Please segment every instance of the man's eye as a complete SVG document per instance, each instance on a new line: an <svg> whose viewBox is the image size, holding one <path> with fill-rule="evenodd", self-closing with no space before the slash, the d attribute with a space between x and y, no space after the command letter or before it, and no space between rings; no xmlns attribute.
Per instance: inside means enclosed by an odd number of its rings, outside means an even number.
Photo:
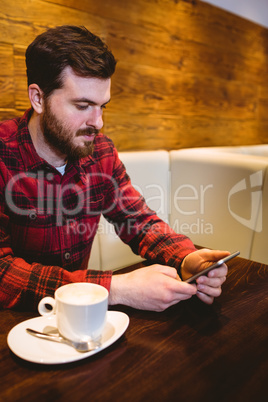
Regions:
<svg viewBox="0 0 268 402"><path fill-rule="evenodd" d="M89 105L84 105L76 104L76 108L79 110L86 110L87 109Z"/></svg>

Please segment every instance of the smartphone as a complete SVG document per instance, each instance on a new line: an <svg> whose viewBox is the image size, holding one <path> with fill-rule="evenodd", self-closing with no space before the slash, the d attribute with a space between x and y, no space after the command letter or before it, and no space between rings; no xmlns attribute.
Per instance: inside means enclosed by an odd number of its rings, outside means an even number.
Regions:
<svg viewBox="0 0 268 402"><path fill-rule="evenodd" d="M199 272L186 280L185 281L185 282L190 283L194 282L197 278L208 273L211 270L221 266L222 264L239 255L240 253L240 251L236 251L228 256L219 260L215 263L214 263L207 268Z"/></svg>

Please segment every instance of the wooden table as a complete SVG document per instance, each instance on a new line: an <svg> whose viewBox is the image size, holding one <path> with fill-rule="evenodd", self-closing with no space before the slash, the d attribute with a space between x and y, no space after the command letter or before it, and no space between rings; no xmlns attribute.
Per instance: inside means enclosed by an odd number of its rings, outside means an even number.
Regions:
<svg viewBox="0 0 268 402"><path fill-rule="evenodd" d="M0 311L0 348L1 352L0 369L1 380L0 401L88 401L92 402L121 401L181 401L194 402L203 401L254 402L267 401L268 367L268 266L249 261L241 258L237 258L228 263L230 269L227 281L223 286L223 294L210 306L205 305L196 298L182 302L162 313L139 311L119 305L114 309L125 312L130 316L130 324L125 334L115 343L105 350L87 359L63 365L46 366L27 362L15 356L9 349L7 343L7 335L10 329L18 323L36 315L26 312Z"/></svg>

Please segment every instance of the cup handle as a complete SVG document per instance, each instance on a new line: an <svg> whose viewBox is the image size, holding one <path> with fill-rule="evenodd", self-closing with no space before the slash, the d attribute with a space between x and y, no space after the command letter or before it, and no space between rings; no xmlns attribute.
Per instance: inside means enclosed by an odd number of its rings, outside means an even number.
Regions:
<svg viewBox="0 0 268 402"><path fill-rule="evenodd" d="M40 315L45 316L50 316L53 314L55 314L55 308L56 302L54 298L50 297L46 297L42 299L41 300L38 305L38 311ZM49 305L50 307L50 308L48 307Z"/></svg>

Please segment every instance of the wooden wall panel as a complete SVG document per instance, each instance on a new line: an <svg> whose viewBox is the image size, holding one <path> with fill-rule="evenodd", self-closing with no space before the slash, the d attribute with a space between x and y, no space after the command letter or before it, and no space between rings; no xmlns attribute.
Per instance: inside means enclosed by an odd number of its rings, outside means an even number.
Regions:
<svg viewBox="0 0 268 402"><path fill-rule="evenodd" d="M48 27L64 24L84 25L105 40L113 51L118 62L117 69L112 81L112 100L105 113L103 131L113 139L119 150L166 149L216 145L258 144L268 142L268 98L267 94L268 58L268 30L251 22L200 1L186 0L107 0L97 2L93 0L1 0L0 27L0 119L10 118L21 114L29 105L25 72L24 54L29 43Z"/></svg>
<svg viewBox="0 0 268 402"><path fill-rule="evenodd" d="M15 96L15 106L17 110L23 111L31 106L28 98L27 81L26 77L25 54L25 47L14 46L14 68L15 74L14 73Z"/></svg>
<svg viewBox="0 0 268 402"><path fill-rule="evenodd" d="M256 114L256 105L258 101L257 86L246 84L242 85L241 82L217 80L210 77L203 77L188 75L182 75L172 71L168 72L162 69L156 69L152 67L142 66L134 66L127 63L120 63L117 69L113 86L113 102L109 105L109 109L114 110L122 110L122 103L128 112L174 114L198 116L220 116L224 118L231 118L236 119L238 115L243 119L255 118Z"/></svg>
<svg viewBox="0 0 268 402"><path fill-rule="evenodd" d="M6 45L0 43L0 95L1 93L0 100L0 108L6 109L11 108L14 104L14 84L13 86L14 79L13 56L13 51L12 46Z"/></svg>
<svg viewBox="0 0 268 402"><path fill-rule="evenodd" d="M133 150L156 149L165 149L169 150L183 148L208 146L233 145L239 145L247 143L255 144L267 142L267 137L268 123L261 127L256 120L232 120L219 118L203 117L193 118L190 116L168 116L156 114L154 115L137 115L133 114L130 119L125 113L109 113L107 110L105 123L106 125L106 134L113 139L119 149L129 151Z"/></svg>

